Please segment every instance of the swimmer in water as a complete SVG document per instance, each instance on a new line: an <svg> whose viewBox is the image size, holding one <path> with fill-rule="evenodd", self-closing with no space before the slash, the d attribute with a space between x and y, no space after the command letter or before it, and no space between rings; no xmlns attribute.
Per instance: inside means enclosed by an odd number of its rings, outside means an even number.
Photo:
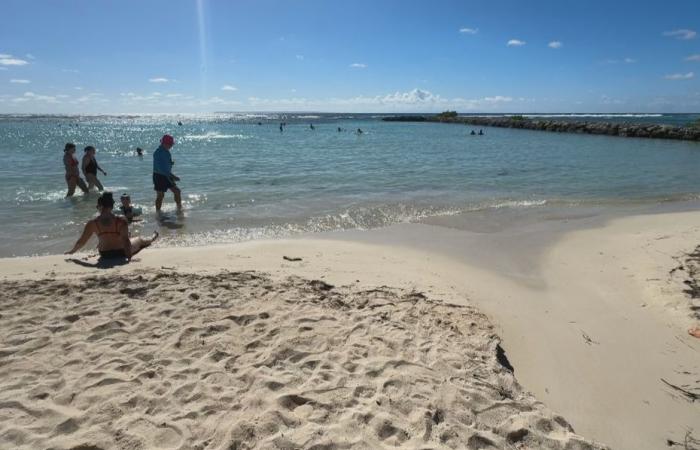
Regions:
<svg viewBox="0 0 700 450"><path fill-rule="evenodd" d="M137 146L136 151L137 156L143 156L143 151L139 146L138 148Z"/></svg>
<svg viewBox="0 0 700 450"><path fill-rule="evenodd" d="M359 127L357 130L357 134L363 134L363 132Z"/></svg>
<svg viewBox="0 0 700 450"><path fill-rule="evenodd" d="M310 128L311 130L315 130L315 128L313 124L310 124Z"/></svg>

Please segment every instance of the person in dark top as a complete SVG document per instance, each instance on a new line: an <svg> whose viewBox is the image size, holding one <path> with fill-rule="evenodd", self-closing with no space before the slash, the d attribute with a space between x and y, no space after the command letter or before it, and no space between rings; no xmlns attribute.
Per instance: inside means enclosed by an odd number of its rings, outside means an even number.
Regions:
<svg viewBox="0 0 700 450"><path fill-rule="evenodd" d="M473 130L471 130L470 135L476 135L476 132Z"/></svg>
<svg viewBox="0 0 700 450"><path fill-rule="evenodd" d="M357 134L363 134L363 132L359 127L357 130Z"/></svg>
<svg viewBox="0 0 700 450"><path fill-rule="evenodd" d="M139 147L138 148L137 146L136 151L137 156L142 157L143 155L143 149Z"/></svg>
<svg viewBox="0 0 700 450"><path fill-rule="evenodd" d="M122 213L129 223L133 222L136 215L136 212L131 204L131 199L129 194L125 193L120 196L120 200L121 204L119 208Z"/></svg>
<svg viewBox="0 0 700 450"><path fill-rule="evenodd" d="M106 176L107 174L98 164L95 157L96 149L92 146L88 146L84 148L85 154L82 160L82 171L88 183L88 190L92 189L95 185L101 193L104 189L101 183L97 178L97 172L98 170Z"/></svg>
<svg viewBox="0 0 700 450"><path fill-rule="evenodd" d="M175 143L174 138L166 133L161 140L161 144L156 150L153 155L153 177L154 189L156 192L156 199L155 203L156 211L160 212L165 192L169 190L173 193L178 211L182 210L181 197L181 192L175 183L181 179L171 172L173 164L170 152Z"/></svg>
<svg viewBox="0 0 700 450"><path fill-rule="evenodd" d="M129 237L128 224L126 220L113 214L114 200L111 192L103 192L97 200L97 207L100 213L97 217L87 222L79 239L66 254L73 254L85 245L93 234L97 235L100 258L117 258L129 260L141 250L151 245L159 237L158 233L154 232L151 238Z"/></svg>
<svg viewBox="0 0 700 450"><path fill-rule="evenodd" d="M480 129L478 133L479 136L484 135L484 133L482 129Z"/></svg>
<svg viewBox="0 0 700 450"><path fill-rule="evenodd" d="M311 130L315 130L315 128L313 124L310 124L310 128Z"/></svg>
<svg viewBox="0 0 700 450"><path fill-rule="evenodd" d="M66 173L65 174L65 179L68 187L68 191L66 197L73 197L77 185L85 193L89 192L88 187L85 182L80 176L77 159L75 157L76 146L72 143L66 143L64 150L64 154L63 161Z"/></svg>

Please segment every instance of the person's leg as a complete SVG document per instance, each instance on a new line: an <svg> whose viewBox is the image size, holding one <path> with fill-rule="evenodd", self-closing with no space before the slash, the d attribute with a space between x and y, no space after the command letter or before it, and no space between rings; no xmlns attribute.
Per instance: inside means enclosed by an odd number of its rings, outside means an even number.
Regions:
<svg viewBox="0 0 700 450"><path fill-rule="evenodd" d="M149 238L135 237L130 239L131 245L131 257L135 256L139 252L143 249L151 245L153 241L157 239L159 235L157 231L154 231L153 235Z"/></svg>
<svg viewBox="0 0 700 450"><path fill-rule="evenodd" d="M97 177L93 175L94 181L95 184L100 192L101 192L105 189L104 188L103 186Z"/></svg>
<svg viewBox="0 0 700 450"><path fill-rule="evenodd" d="M156 211L160 211L161 209L162 204L164 196L164 192L158 191L156 191L156 198L155 203Z"/></svg>
<svg viewBox="0 0 700 450"><path fill-rule="evenodd" d="M77 178L75 177L66 177L66 182L68 187L68 191L66 195L66 197L70 197L74 195L75 190L77 183Z"/></svg>
<svg viewBox="0 0 700 450"><path fill-rule="evenodd" d="M173 186L170 188L174 195L174 199L176 203L178 211L182 209L181 198L181 191L177 186Z"/></svg>
<svg viewBox="0 0 700 450"><path fill-rule="evenodd" d="M85 178L87 182L88 191L89 190L93 190L91 189L95 186L95 182L96 178L94 175L90 174L85 174Z"/></svg>
<svg viewBox="0 0 700 450"><path fill-rule="evenodd" d="M82 178L78 177L77 178L77 183L80 188L83 192L87 194L89 191L89 190L85 182Z"/></svg>

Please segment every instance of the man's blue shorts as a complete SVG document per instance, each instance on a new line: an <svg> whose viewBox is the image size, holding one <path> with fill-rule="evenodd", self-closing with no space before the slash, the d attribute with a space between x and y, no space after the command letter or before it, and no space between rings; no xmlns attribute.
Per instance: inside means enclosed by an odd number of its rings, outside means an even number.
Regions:
<svg viewBox="0 0 700 450"><path fill-rule="evenodd" d="M165 192L169 189L172 189L177 185L172 181L170 177L157 173L153 173L153 178L154 190L158 192Z"/></svg>

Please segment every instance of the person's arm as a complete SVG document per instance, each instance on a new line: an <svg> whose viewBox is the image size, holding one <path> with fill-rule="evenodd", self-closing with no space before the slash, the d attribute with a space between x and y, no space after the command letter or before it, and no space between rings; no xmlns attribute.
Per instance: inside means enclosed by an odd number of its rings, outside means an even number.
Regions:
<svg viewBox="0 0 700 450"><path fill-rule="evenodd" d="M96 160L95 158L95 164L97 169L103 173L103 175L105 175L106 177L107 174L99 165Z"/></svg>
<svg viewBox="0 0 700 450"><path fill-rule="evenodd" d="M129 237L128 224L124 219L118 219L120 224L120 238L122 239L124 247L124 251L128 259L130 259L132 254L132 249L131 242Z"/></svg>
<svg viewBox="0 0 700 450"><path fill-rule="evenodd" d="M70 251L66 252L66 254L73 254L85 245L88 241L94 232L94 226L92 221L89 221L85 226L82 234L73 247Z"/></svg>

